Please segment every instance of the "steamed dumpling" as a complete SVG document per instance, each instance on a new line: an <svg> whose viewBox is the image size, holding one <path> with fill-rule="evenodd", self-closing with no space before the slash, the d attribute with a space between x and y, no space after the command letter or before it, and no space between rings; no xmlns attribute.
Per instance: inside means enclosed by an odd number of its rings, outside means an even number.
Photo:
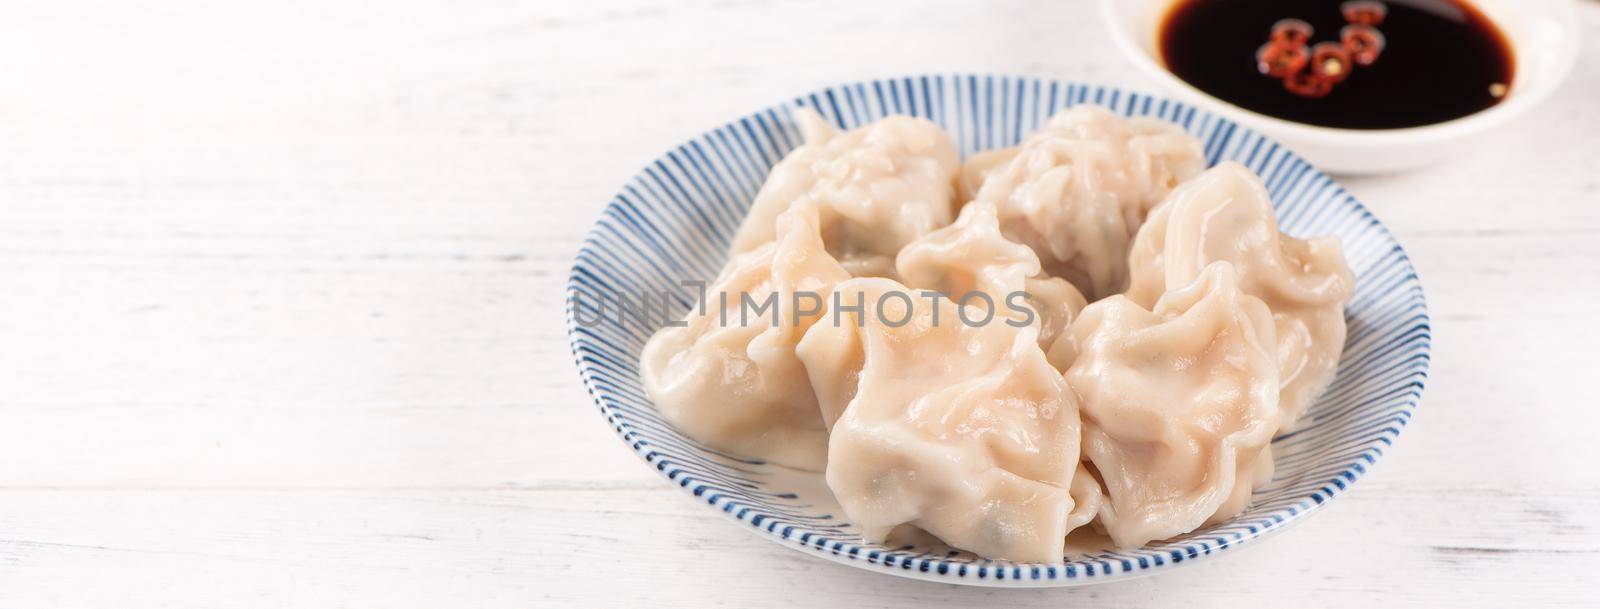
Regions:
<svg viewBox="0 0 1600 609"><path fill-rule="evenodd" d="M963 207L956 222L921 237L904 248L896 259L898 274L909 287L943 293L959 303L993 310L997 316L1015 318L1032 317L1040 347L1048 350L1063 333L1064 329L1086 304L1084 297L1069 283L1061 279L1040 276L1040 262L1031 248L1007 239L1001 232L995 207L991 202L979 201ZM987 315L981 312L969 314L971 319L981 319ZM1024 306L1031 310L1031 316L1021 310ZM982 299L968 294L983 294Z"/></svg>
<svg viewBox="0 0 1600 609"><path fill-rule="evenodd" d="M1005 237L1031 247L1040 258L1045 274L1067 279L1092 300L1122 291L1126 284L1128 247L1149 211L1178 184L1204 169L1202 149L1197 140L1172 123L1148 118L1121 118L1098 106L1078 106L1051 117L1045 127L1027 137L1017 149L991 152L975 157L961 173L963 189L981 181L974 198L995 204Z"/></svg>
<svg viewBox="0 0 1600 609"><path fill-rule="evenodd" d="M1028 300L1039 314L1039 345L1046 350L1048 361L1063 373L1075 358L1076 349L1068 330L1070 325L1087 305L1086 299L1071 283L1059 278L1029 278L1027 284Z"/></svg>
<svg viewBox="0 0 1600 609"><path fill-rule="evenodd" d="M886 276L893 272L894 258L901 248L914 239L949 223L954 215L953 184L959 158L952 141L942 129L928 120L906 116L890 116L851 131L840 132L811 110L803 107L795 111L805 142L773 167L733 240L731 251L736 254L754 250L774 239L774 220L787 208L803 200L818 207L820 228L827 251L856 276Z"/></svg>
<svg viewBox="0 0 1600 609"><path fill-rule="evenodd" d="M1018 155L1019 148L1012 148L990 150L976 153L961 165L957 178L957 201L963 203L974 200L981 189L983 183L994 170L1005 165Z"/></svg>
<svg viewBox="0 0 1600 609"><path fill-rule="evenodd" d="M1342 256L1340 243L1336 237L1301 240L1279 233L1268 194L1259 178L1242 165L1227 161L1178 188L1152 215L1137 237L1129 259L1132 281L1126 297L1141 305L1152 306L1166 290L1191 283L1211 262L1228 261L1237 269L1241 290L1264 301L1273 313L1276 326L1284 430L1291 429L1336 373L1347 330L1342 309L1353 293L1354 279Z"/></svg>
<svg viewBox="0 0 1600 609"><path fill-rule="evenodd" d="M960 302L968 293L979 293L993 301L996 306L1002 305L1007 296L1024 288L1026 279L1041 272L1039 259L1030 248L1005 238L1001 233L994 204L986 202L976 202L964 207L954 224L933 231L907 245L897 256L896 265L902 281L914 288L941 292Z"/></svg>
<svg viewBox="0 0 1600 609"><path fill-rule="evenodd" d="M866 308L814 324L797 349L821 395L837 390L823 400L825 413L836 418L831 427L826 482L865 540L882 541L897 526L909 524L934 534L949 545L988 557L1024 561L1060 561L1066 533L1093 515L1077 507L1071 490L1078 467L1079 421L1075 396L1036 344L1035 328L1014 326L1001 320L972 327L957 320L957 305L947 300L894 297L913 291L889 279L867 278L847 280L835 289L839 312L860 301ZM940 322L932 322L936 306Z"/></svg>
<svg viewBox="0 0 1600 609"><path fill-rule="evenodd" d="M691 310L682 327L665 327L652 336L642 351L641 372L645 389L665 419L681 431L709 447L737 455L820 472L826 457L827 433L806 370L794 350L808 328L825 313L826 298L834 285L851 277L824 249L818 229L818 209L804 204L778 217L778 240L735 256L708 290L704 309ZM756 312L770 296L777 299L771 308ZM743 298L748 296L757 307L741 307ZM820 312L797 316L802 309ZM816 295L796 297L797 291Z"/></svg>
<svg viewBox="0 0 1600 609"><path fill-rule="evenodd" d="M1107 496L1099 511L1099 521L1118 547L1133 547L1185 533L1205 524L1230 518L1245 508L1254 484L1270 477L1271 459L1267 449L1279 422L1277 361L1272 348L1275 340L1272 316L1263 302L1240 291L1232 265L1220 262L1206 267L1195 281L1163 295L1151 311L1119 295L1089 305L1071 327L1079 352L1065 376L1081 400L1084 453L1101 475Z"/></svg>

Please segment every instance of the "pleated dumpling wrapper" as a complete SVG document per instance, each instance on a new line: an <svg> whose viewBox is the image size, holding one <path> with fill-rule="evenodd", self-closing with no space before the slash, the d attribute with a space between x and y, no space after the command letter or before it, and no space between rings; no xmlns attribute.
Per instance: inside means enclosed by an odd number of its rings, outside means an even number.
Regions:
<svg viewBox="0 0 1600 609"><path fill-rule="evenodd" d="M959 156L953 143L941 127L924 119L906 116L889 116L848 132L836 129L810 108L798 108L794 113L805 143L789 152L771 171L734 238L731 251L736 254L751 251L774 239L774 221L780 213L803 199L818 206L826 250L857 276L887 276L893 273L894 255L911 240L949 223L954 215L954 177L959 168Z"/></svg>
<svg viewBox="0 0 1600 609"><path fill-rule="evenodd" d="M1093 517L1078 508L1071 491L1079 460L1079 423L1076 400L1060 374L1047 362L1031 326L1017 327L1000 318L972 326L959 320L955 302L918 298L910 288L886 278L856 278L838 285L831 306L839 315L813 324L797 350L816 384L833 383L849 398L832 423L825 480L849 518L866 540L881 542L896 526L913 525L938 537L948 545L992 558L1026 561L1060 561L1066 533Z"/></svg>
<svg viewBox="0 0 1600 609"><path fill-rule="evenodd" d="M1031 248L1008 239L1002 233L994 203L987 201L975 201L962 208L955 222L921 237L904 248L897 257L896 266L902 281L912 288L939 292L961 304L995 311L997 316L1030 319L1038 331L1038 344L1050 354L1051 362L1056 364L1059 353L1068 353L1066 345L1056 346L1066 327L1086 304L1086 300L1073 285L1062 279L1042 276L1038 257ZM983 313L975 313L972 317L981 318Z"/></svg>
<svg viewBox="0 0 1600 609"><path fill-rule="evenodd" d="M1354 292L1354 276L1344 260L1339 238L1330 236L1302 241L1279 232L1268 193L1258 177L1239 163L1225 162L1180 186L1151 216L1138 235L1130 254L1131 284L1126 297L1144 306L1152 306L1166 290L1189 284L1212 262L1227 261L1237 269L1241 290L1264 301L1274 314L1281 387L1282 432L1294 429L1305 412L1335 376L1346 336L1344 307Z"/></svg>
<svg viewBox="0 0 1600 609"><path fill-rule="evenodd" d="M681 327L667 326L651 337L641 355L641 373L646 391L666 420L694 439L717 450L797 468L822 471L826 458L827 434L806 370L794 350L808 328L826 312L826 299L834 285L851 277L824 249L818 229L818 210L803 204L784 213L777 221L778 240L734 257L707 291L702 307L692 308ZM746 296L754 306L744 306ZM774 297L770 307L760 307Z"/></svg>
<svg viewBox="0 0 1600 609"><path fill-rule="evenodd" d="M962 171L958 181L963 192L978 186L973 199L992 202L998 211L1002 230L1008 238L1031 247L1040 258L1045 274L1068 280L1092 301L1123 290L1126 284L1128 247L1149 211L1180 183L1204 169L1202 145L1173 123L1151 118L1122 118L1098 106L1078 106L1053 116L1044 127L1028 136L1017 148L977 154Z"/></svg>
<svg viewBox="0 0 1600 609"><path fill-rule="evenodd" d="M1100 473L1107 496L1097 517L1117 547L1127 548L1189 532L1203 525L1233 517L1246 507L1253 485L1270 477L1271 459L1268 447L1278 425L1278 385L1272 316L1263 302L1240 291L1232 265L1221 262L1208 266L1194 282L1164 294L1151 311L1119 295L1089 305L1069 329L1079 350L1065 377L1081 400L1084 454Z"/></svg>
<svg viewBox="0 0 1600 609"><path fill-rule="evenodd" d="M1020 149L1016 147L981 151L969 157L961 166L958 172L956 182L956 191L957 201L964 203L975 200L984 182L992 171L1007 164L1018 155Z"/></svg>

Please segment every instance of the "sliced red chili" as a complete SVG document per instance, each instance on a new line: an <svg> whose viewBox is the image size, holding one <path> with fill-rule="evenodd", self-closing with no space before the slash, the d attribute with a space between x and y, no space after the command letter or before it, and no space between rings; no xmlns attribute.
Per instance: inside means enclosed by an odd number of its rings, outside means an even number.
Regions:
<svg viewBox="0 0 1600 609"><path fill-rule="evenodd" d="M1263 74L1277 78L1282 78L1304 68L1310 61L1310 49L1302 44L1294 46L1273 42L1269 42L1258 49L1256 56L1258 70Z"/></svg>
<svg viewBox="0 0 1600 609"><path fill-rule="evenodd" d="M1376 26L1382 23L1387 13L1386 5L1382 2L1371 0L1351 0L1341 4L1341 12L1347 22L1361 25Z"/></svg>
<svg viewBox="0 0 1600 609"><path fill-rule="evenodd" d="M1296 95L1307 98L1322 98L1331 92L1334 83L1313 73L1309 70L1304 70L1290 74L1283 80L1285 89Z"/></svg>
<svg viewBox="0 0 1600 609"><path fill-rule="evenodd" d="M1370 26L1358 24L1351 24L1341 29L1341 38L1343 46L1355 63L1362 66L1370 66L1376 61L1386 44L1386 39L1380 31Z"/></svg>
<svg viewBox="0 0 1600 609"><path fill-rule="evenodd" d="M1311 59L1308 70L1312 74L1326 80L1331 84L1336 84L1345 80L1353 69L1351 54L1342 44L1330 41L1316 44L1311 50Z"/></svg>
<svg viewBox="0 0 1600 609"><path fill-rule="evenodd" d="M1292 46L1299 46L1307 44L1314 32L1313 27L1306 21L1293 18L1286 18L1278 21L1272 26L1270 38L1271 41L1286 44Z"/></svg>

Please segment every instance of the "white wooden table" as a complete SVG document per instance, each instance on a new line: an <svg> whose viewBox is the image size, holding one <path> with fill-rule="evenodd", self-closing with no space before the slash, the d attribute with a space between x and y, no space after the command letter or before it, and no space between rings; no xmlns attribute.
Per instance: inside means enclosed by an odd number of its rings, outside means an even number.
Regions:
<svg viewBox="0 0 1600 609"><path fill-rule="evenodd" d="M1148 88L1112 49L1089 2L1063 0L923 3L679 1L444 4L409 0L382 4L181 2L12 6L0 26L0 400L0 607L272 607L783 606L1257 606L1273 600L1303 606L1598 606L1600 592L1600 436L1596 436L1600 286L1600 4L1584 1L1585 57L1556 99L1481 150L1425 172L1344 182L1397 231L1422 273L1435 322L1436 359L1423 409L1379 468L1322 514L1245 552L1150 579L1080 589L999 591L902 581L812 559L749 535L669 486L611 435L576 379L562 325L563 282L579 240L615 188L661 150L733 117L831 82L918 72L1000 71Z"/></svg>

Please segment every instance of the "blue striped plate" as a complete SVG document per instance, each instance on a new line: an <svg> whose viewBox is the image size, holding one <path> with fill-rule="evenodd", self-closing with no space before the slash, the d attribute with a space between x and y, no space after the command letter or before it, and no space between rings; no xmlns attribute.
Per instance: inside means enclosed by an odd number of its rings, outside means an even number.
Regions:
<svg viewBox="0 0 1600 609"><path fill-rule="evenodd" d="M1167 99L1086 84L1007 76L937 75L871 81L827 88L736 120L670 150L623 186L581 245L566 294L569 335L580 376L606 420L627 445L671 482L699 501L781 545L868 570L952 583L1007 586L1063 586L1110 581L1161 571L1219 554L1299 521L1348 489L1391 445L1418 406L1429 364L1430 328L1423 292L1409 259L1390 232L1340 186L1282 146L1218 116ZM1284 231L1299 236L1338 234L1358 282L1347 312L1349 334L1337 378L1310 412L1302 430L1274 439L1277 470L1271 483L1256 490L1250 508L1236 519L1137 550L1078 555L1063 563L1029 564L984 560L936 546L887 547L863 542L848 524L818 476L717 454L680 434L660 418L641 387L638 363L641 348L658 323L610 315L601 324L584 327L575 316L595 317L595 302L621 294L681 292L680 280L710 280L722 266L730 240L770 167L801 142L791 114L796 106L810 106L841 127L851 128L890 114L910 114L934 120L951 132L964 156L982 150L1013 145L1061 108L1083 103L1101 104L1127 116L1152 115L1182 125L1203 142L1208 163L1235 159L1264 177ZM672 304L671 316L680 317L691 303L688 296Z"/></svg>

